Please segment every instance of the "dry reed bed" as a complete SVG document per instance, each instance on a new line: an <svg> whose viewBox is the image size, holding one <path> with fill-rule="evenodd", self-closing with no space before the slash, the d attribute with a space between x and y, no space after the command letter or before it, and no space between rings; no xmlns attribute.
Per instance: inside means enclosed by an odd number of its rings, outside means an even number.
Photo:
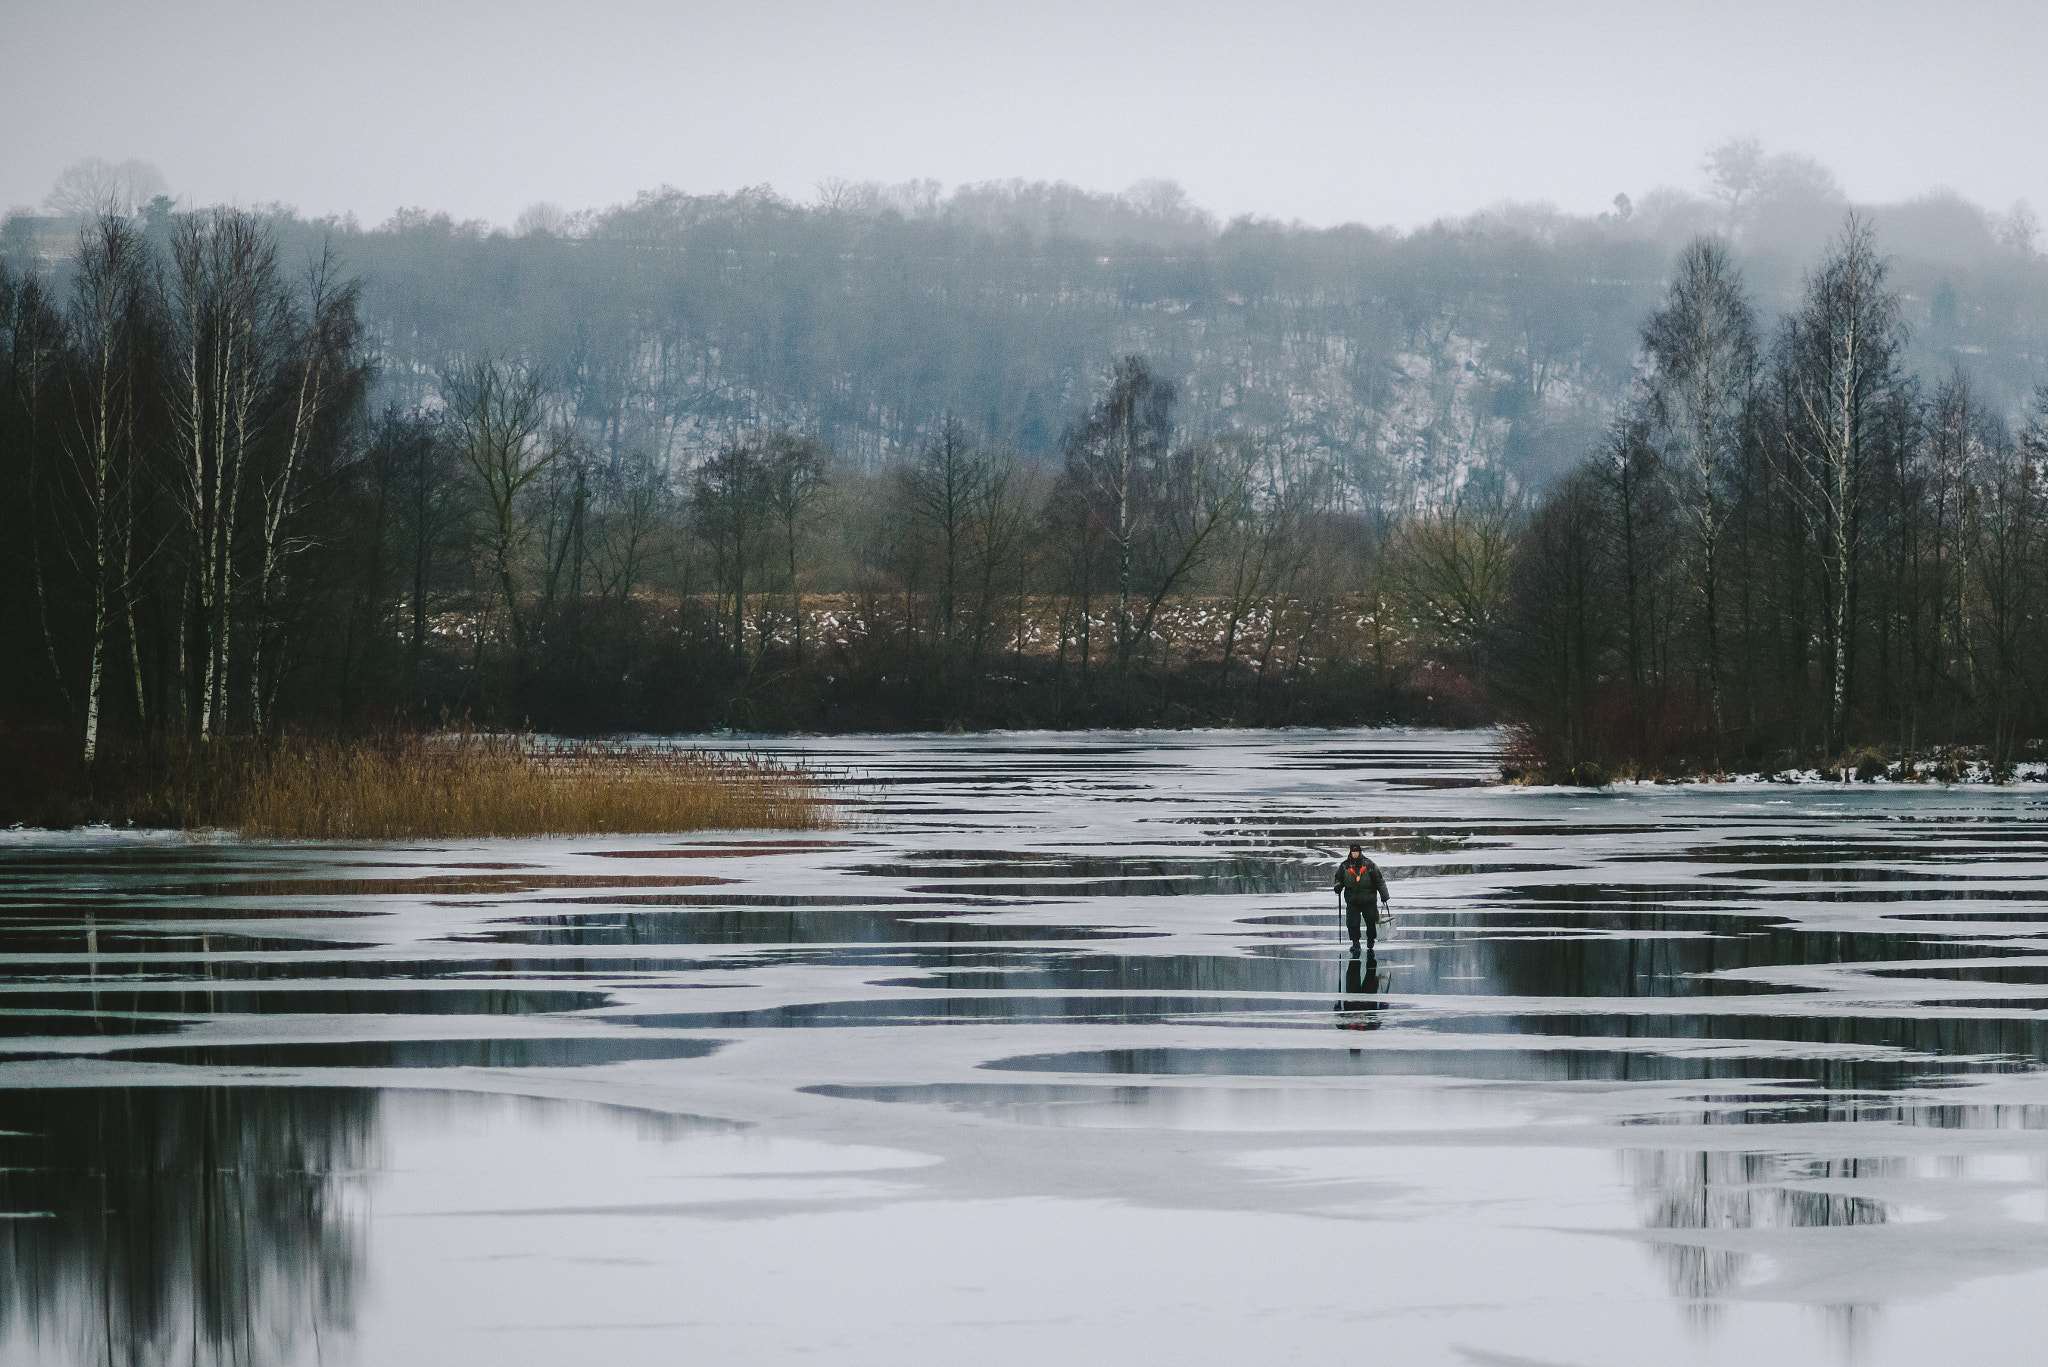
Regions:
<svg viewBox="0 0 2048 1367"><path fill-rule="evenodd" d="M233 772L215 776L214 822L260 838L385 839L673 832L731 829L817 829L832 824L833 811L818 780L806 770L751 756L730 756L683 749L589 744L544 745L515 739L463 736L367 741L294 740L237 758Z"/></svg>

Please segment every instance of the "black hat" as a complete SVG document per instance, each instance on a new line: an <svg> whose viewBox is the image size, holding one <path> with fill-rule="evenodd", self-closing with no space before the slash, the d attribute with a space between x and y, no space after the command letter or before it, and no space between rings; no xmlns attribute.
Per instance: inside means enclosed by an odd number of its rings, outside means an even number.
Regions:
<svg viewBox="0 0 2048 1367"><path fill-rule="evenodd" d="M1362 853L1362 844L1355 841L1349 846L1349 851L1355 853Z"/></svg>

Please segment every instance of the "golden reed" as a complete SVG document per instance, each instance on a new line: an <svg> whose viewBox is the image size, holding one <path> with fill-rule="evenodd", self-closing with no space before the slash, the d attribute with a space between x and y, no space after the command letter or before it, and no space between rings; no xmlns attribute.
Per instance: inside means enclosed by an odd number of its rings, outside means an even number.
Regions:
<svg viewBox="0 0 2048 1367"><path fill-rule="evenodd" d="M357 740L290 739L271 745L178 756L161 774L151 805L182 827L229 827L254 837L312 839L388 839L672 832L730 829L818 829L833 824L833 808L817 778L803 769L760 758L672 748L541 742L520 738L456 735Z"/></svg>

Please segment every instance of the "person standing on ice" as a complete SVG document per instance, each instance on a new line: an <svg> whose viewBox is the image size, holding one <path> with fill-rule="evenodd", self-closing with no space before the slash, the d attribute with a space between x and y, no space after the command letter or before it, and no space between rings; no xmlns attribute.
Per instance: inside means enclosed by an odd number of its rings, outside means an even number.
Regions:
<svg viewBox="0 0 2048 1367"><path fill-rule="evenodd" d="M1363 924L1367 959L1371 963L1382 906L1390 903L1390 895L1385 878L1378 866L1363 853L1362 845L1355 842L1350 847L1348 858L1338 867L1333 886L1342 899L1346 927L1354 956L1359 953L1361 924Z"/></svg>

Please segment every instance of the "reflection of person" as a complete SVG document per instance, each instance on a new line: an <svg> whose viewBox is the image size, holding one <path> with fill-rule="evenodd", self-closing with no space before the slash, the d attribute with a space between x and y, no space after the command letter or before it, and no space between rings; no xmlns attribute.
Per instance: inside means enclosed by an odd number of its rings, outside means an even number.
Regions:
<svg viewBox="0 0 2048 1367"><path fill-rule="evenodd" d="M1336 872L1333 888L1342 898L1346 925L1354 956L1359 952L1361 923L1364 928L1367 957L1371 958L1382 905L1391 901L1386 881L1377 865L1364 854L1360 843L1350 845L1349 856Z"/></svg>
<svg viewBox="0 0 2048 1367"><path fill-rule="evenodd" d="M1371 1031L1380 1027L1379 1013L1385 1004L1377 1001L1353 999L1380 992L1381 980L1377 972L1367 969L1360 959L1353 957L1346 962L1340 997L1334 1009L1341 1017L1338 1023L1339 1028Z"/></svg>

